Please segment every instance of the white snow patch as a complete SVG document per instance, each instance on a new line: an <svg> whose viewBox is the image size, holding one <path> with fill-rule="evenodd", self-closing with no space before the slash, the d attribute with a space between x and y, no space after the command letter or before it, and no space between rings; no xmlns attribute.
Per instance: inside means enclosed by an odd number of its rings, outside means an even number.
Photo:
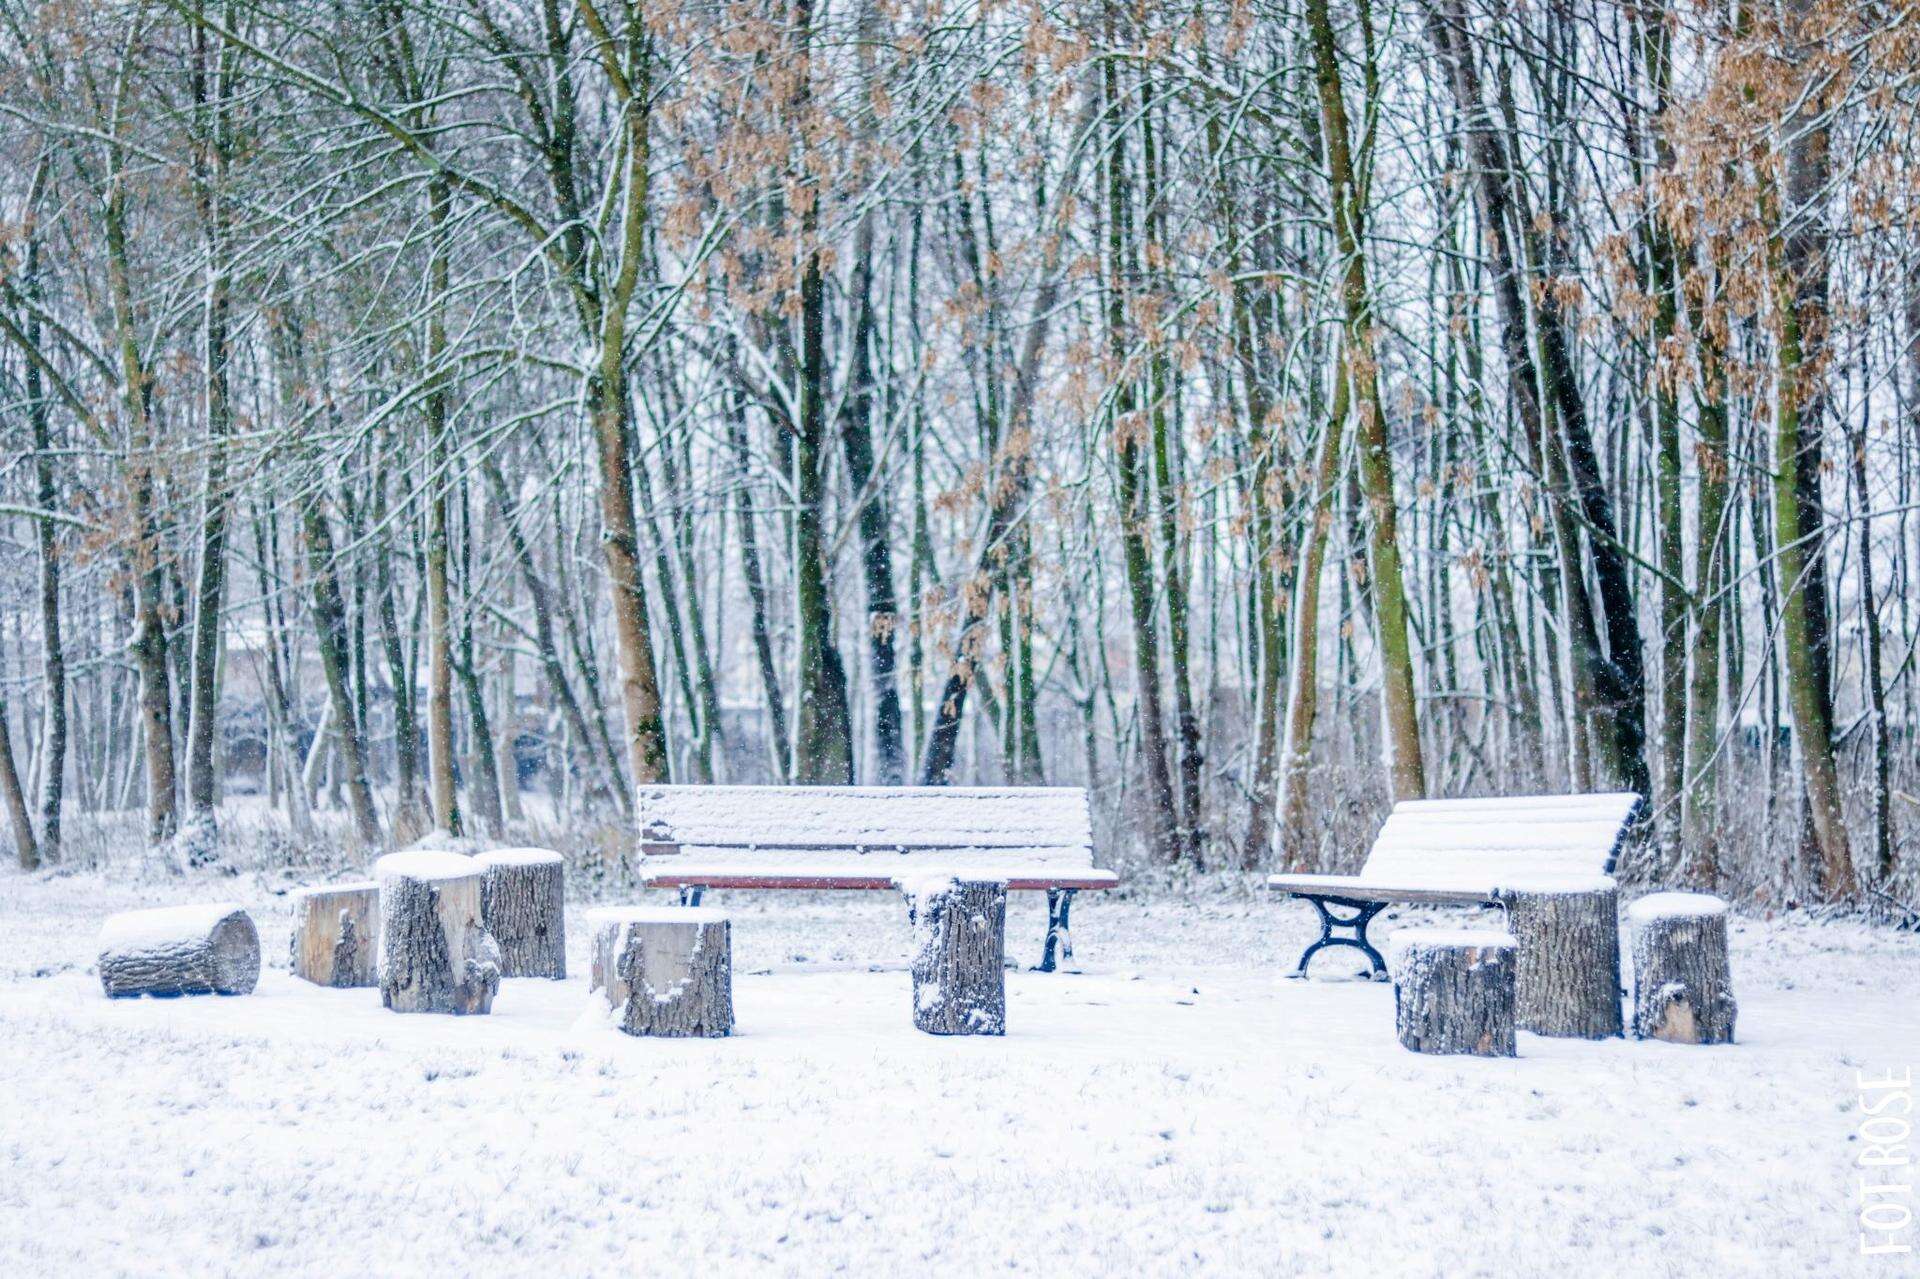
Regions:
<svg viewBox="0 0 1920 1279"><path fill-rule="evenodd" d="M1393 935L1389 944L1389 959L1396 958L1412 947L1433 947L1487 949L1515 948L1518 943L1510 933L1495 929L1423 928L1402 930Z"/></svg>
<svg viewBox="0 0 1920 1279"><path fill-rule="evenodd" d="M206 935L224 918L244 909L239 903L224 902L209 904L195 904L130 911L113 915L103 923L97 938L100 949L138 949Z"/></svg>
<svg viewBox="0 0 1920 1279"><path fill-rule="evenodd" d="M1689 917L1723 915L1727 912L1727 903L1719 897L1707 894L1686 892L1660 892L1647 895L1634 902L1628 909L1629 918L1637 920L1649 920L1674 917Z"/></svg>
<svg viewBox="0 0 1920 1279"><path fill-rule="evenodd" d="M558 851L542 848L525 847L497 849L475 854L475 860L483 865L521 866L550 865L564 863L564 858Z"/></svg>
<svg viewBox="0 0 1920 1279"><path fill-rule="evenodd" d="M388 854L377 860L373 868L376 881L395 877L405 877L418 880L447 880L469 877L480 873L482 868L474 858L451 852L418 850Z"/></svg>

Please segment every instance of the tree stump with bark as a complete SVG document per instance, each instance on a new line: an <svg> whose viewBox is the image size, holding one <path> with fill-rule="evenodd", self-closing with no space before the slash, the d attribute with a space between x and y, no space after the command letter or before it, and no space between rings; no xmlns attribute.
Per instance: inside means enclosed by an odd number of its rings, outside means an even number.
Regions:
<svg viewBox="0 0 1920 1279"><path fill-rule="evenodd" d="M590 992L598 991L617 1027L629 1035L657 1037L725 1037L732 1031L730 922L723 912L706 908L662 907L654 908L603 908L589 912L590 956Z"/></svg>
<svg viewBox="0 0 1920 1279"><path fill-rule="evenodd" d="M1518 946L1516 973L1516 1024L1522 1029L1546 1036L1597 1039L1622 1035L1617 887L1608 876L1547 876L1518 880L1496 892Z"/></svg>
<svg viewBox="0 0 1920 1279"><path fill-rule="evenodd" d="M1007 886L1004 881L944 878L899 884L909 901L914 931L914 954L912 966L914 1024L918 1030L935 1035L1004 1035L1005 1029L1004 935Z"/></svg>
<svg viewBox="0 0 1920 1279"><path fill-rule="evenodd" d="M1516 1056L1515 1027L1516 942L1510 934L1488 930L1408 930L1394 935L1389 961L1395 990L1396 1031L1403 1046L1418 1053Z"/></svg>
<svg viewBox="0 0 1920 1279"><path fill-rule="evenodd" d="M290 940L291 967L294 975L319 985L340 988L367 987L378 985L379 899L377 882L371 880L306 888L295 894L294 925Z"/></svg>
<svg viewBox="0 0 1920 1279"><path fill-rule="evenodd" d="M389 854L374 865L379 888L379 978L383 1005L399 1013L488 1014L500 980L500 950L483 924L482 898L483 870L472 858L445 852L420 851Z"/></svg>
<svg viewBox="0 0 1920 1279"><path fill-rule="evenodd" d="M501 949L501 976L565 979L564 860L558 852L534 847L489 851L474 858L483 869L483 922Z"/></svg>
<svg viewBox="0 0 1920 1279"><path fill-rule="evenodd" d="M99 935L98 971L107 997L166 996L210 993L235 996L253 991L262 966L257 930L248 913L237 904L223 903L130 911L109 917Z"/></svg>
<svg viewBox="0 0 1920 1279"><path fill-rule="evenodd" d="M1733 1043L1737 1008L1731 983L1726 902L1714 896L1692 893L1656 893L1636 901L1627 911L1634 973L1634 1036L1687 1044Z"/></svg>

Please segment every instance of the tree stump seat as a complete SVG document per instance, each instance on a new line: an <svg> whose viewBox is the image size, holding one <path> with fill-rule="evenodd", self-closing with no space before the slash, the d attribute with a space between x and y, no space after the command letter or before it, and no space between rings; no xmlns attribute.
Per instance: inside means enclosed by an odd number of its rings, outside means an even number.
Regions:
<svg viewBox="0 0 1920 1279"><path fill-rule="evenodd" d="M1729 954L1727 904L1718 897L1698 893L1664 892L1640 898L1628 910L1634 998L1633 1027L1635 1038L1704 1045L1732 1043L1738 1007L1732 989Z"/></svg>
<svg viewBox="0 0 1920 1279"><path fill-rule="evenodd" d="M721 911L695 907L619 907L595 909L587 914L590 943L590 987L618 1028L629 1035L652 1037L725 1037L732 1033L733 1023L730 919Z"/></svg>
<svg viewBox="0 0 1920 1279"><path fill-rule="evenodd" d="M474 858L483 871L482 920L501 950L501 977L512 978L526 977L564 980L566 974L565 947L564 862L559 852L540 848L514 848L483 852Z"/></svg>
<svg viewBox="0 0 1920 1279"><path fill-rule="evenodd" d="M254 990L261 967L258 931L246 910L232 902L136 910L113 915L104 922L98 940L98 971L104 993L110 998L204 994L241 995Z"/></svg>
<svg viewBox="0 0 1920 1279"><path fill-rule="evenodd" d="M1490 930L1403 930L1394 935L1390 947L1390 966L1395 992L1396 1033L1402 1045L1417 1053L1515 1057L1515 991L1517 944L1511 934Z"/></svg>
<svg viewBox="0 0 1920 1279"><path fill-rule="evenodd" d="M913 1017L916 1028L935 1035L1004 1035L1006 1013L1004 959L1006 883L1000 880L935 878L903 881L899 887L908 900L914 932L913 978Z"/></svg>
<svg viewBox="0 0 1920 1279"><path fill-rule="evenodd" d="M379 897L377 881L369 880L303 888L293 895L293 927L290 939L290 966L295 976L318 985L339 988L370 987L378 985Z"/></svg>
<svg viewBox="0 0 1920 1279"><path fill-rule="evenodd" d="M489 1014L500 979L500 949L484 926L482 904L483 870L471 857L440 851L410 851L385 855L374 865L379 897L380 933L378 972L383 1006L399 1013Z"/></svg>

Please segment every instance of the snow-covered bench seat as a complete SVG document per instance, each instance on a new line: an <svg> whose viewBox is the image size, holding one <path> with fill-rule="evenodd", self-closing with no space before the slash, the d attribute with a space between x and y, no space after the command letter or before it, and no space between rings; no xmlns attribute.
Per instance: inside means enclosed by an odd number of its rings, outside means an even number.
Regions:
<svg viewBox="0 0 1920 1279"><path fill-rule="evenodd" d="M1053 971L1057 956L1070 957L1069 912L1075 892L1114 887L1120 877L1094 866L1088 797L1082 788L840 787L760 786L648 786L636 792L641 881L652 886L679 888L683 904L696 905L706 889L893 889L902 881L943 876L1004 880L1011 891L1046 891L1049 919L1041 971Z"/></svg>
<svg viewBox="0 0 1920 1279"><path fill-rule="evenodd" d="M1641 797L1625 792L1402 802L1393 807L1357 876L1282 874L1268 877L1269 890L1308 901L1320 915L1321 937L1302 952L1295 976L1304 976L1312 956L1323 948L1349 945L1369 957L1376 980L1386 979L1386 964L1367 939L1367 924L1386 906L1393 903L1473 905L1494 904L1501 889L1537 877L1589 877L1610 873ZM1335 916L1330 906L1352 910L1350 917Z"/></svg>

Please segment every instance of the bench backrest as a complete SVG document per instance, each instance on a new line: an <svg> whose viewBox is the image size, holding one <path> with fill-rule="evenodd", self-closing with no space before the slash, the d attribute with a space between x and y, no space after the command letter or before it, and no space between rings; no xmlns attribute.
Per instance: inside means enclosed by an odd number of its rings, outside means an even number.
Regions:
<svg viewBox="0 0 1920 1279"><path fill-rule="evenodd" d="M873 854L936 854L941 865L973 863L1038 868L1076 869L1092 867L1092 838L1088 797L1082 788L840 787L763 786L648 786L636 791L636 814L644 857L680 856L706 864L835 866L866 864Z"/></svg>
<svg viewBox="0 0 1920 1279"><path fill-rule="evenodd" d="M1511 873L1574 875L1610 874L1639 797L1631 793L1590 794L1401 802L1396 805L1380 831L1361 872L1362 878L1418 883L1483 882Z"/></svg>

